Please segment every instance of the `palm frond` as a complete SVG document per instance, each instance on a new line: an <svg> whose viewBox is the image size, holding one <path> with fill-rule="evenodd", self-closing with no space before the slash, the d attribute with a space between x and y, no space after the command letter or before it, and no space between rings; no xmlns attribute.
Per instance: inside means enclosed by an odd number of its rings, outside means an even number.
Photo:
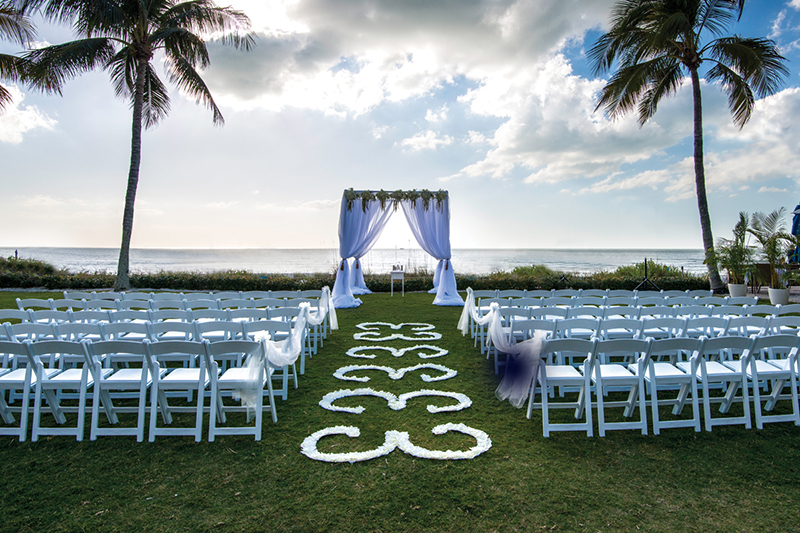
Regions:
<svg viewBox="0 0 800 533"><path fill-rule="evenodd" d="M752 90L745 80L738 73L721 63L718 63L709 70L706 76L711 80L721 80L723 84L723 88L728 95L728 106L733 116L734 123L741 128L748 122L755 104L755 100Z"/></svg>
<svg viewBox="0 0 800 533"><path fill-rule="evenodd" d="M84 72L92 70L98 67L103 67L113 58L115 52L112 40L105 38L89 38L29 51L23 57L31 62L30 76L49 91L59 92L59 87L66 81Z"/></svg>
<svg viewBox="0 0 800 533"><path fill-rule="evenodd" d="M0 114L4 110L6 105L13 103L13 99L11 93L4 87L0 84Z"/></svg>
<svg viewBox="0 0 800 533"><path fill-rule="evenodd" d="M681 64L679 61L663 58L659 61L655 63L654 68L652 68L647 90L642 97L639 103L638 109L639 121L640 126L649 120L656 113L658 104L665 96L669 96L677 92L681 85L683 74Z"/></svg>
<svg viewBox="0 0 800 533"><path fill-rule="evenodd" d="M136 72L136 66L135 59L129 47L125 47L119 50L107 65L115 92L115 96L125 99L129 98L132 94L134 89Z"/></svg>
<svg viewBox="0 0 800 533"><path fill-rule="evenodd" d="M621 67L601 91L601 96L596 108L605 107L606 114L612 119L617 118L635 108L637 103L650 91L654 81L665 77L659 73L667 73L672 69L680 69L678 62L671 58L661 57L625 67ZM668 94L673 85L670 81L671 77L667 74L665 83L653 94ZM658 101L647 104L651 107L657 106Z"/></svg>
<svg viewBox="0 0 800 533"><path fill-rule="evenodd" d="M8 54L0 54L0 78L12 82L18 82L23 81L26 76L27 63L23 58Z"/></svg>
<svg viewBox="0 0 800 533"><path fill-rule="evenodd" d="M36 38L36 32L32 22L23 12L14 8L10 2L0 2L0 39L19 44L23 46L27 46Z"/></svg>
<svg viewBox="0 0 800 533"><path fill-rule="evenodd" d="M181 57L168 56L167 61L168 75L171 82L176 83L180 90L189 96L195 98L198 102L202 102L207 107L212 110L213 116L213 123L216 125L224 125L224 119L211 94L205 83L191 64Z"/></svg>
<svg viewBox="0 0 800 533"><path fill-rule="evenodd" d="M242 12L226 7L218 7L210 0L189 0L180 3L171 8L158 18L158 22L161 27L180 27L201 35L220 35L219 39L223 44L233 46L238 49L251 50L255 43L254 35L250 31L250 19Z"/></svg>
<svg viewBox="0 0 800 533"><path fill-rule="evenodd" d="M154 47L163 47L168 53L174 57L183 57L196 68L206 69L210 63L210 60L206 44L202 39L186 29L177 27L169 27L160 29L151 36L151 42Z"/></svg>
<svg viewBox="0 0 800 533"><path fill-rule="evenodd" d="M697 21L697 27L698 33L706 29L714 35L721 35L729 24L734 21L734 12L738 10L739 0L703 0L698 4Z"/></svg>
<svg viewBox="0 0 800 533"><path fill-rule="evenodd" d="M152 66L148 62L145 72L144 94L143 103L142 118L145 128L148 129L158 124L164 118L168 115L170 108L170 101L167 88L161 81Z"/></svg>
<svg viewBox="0 0 800 533"><path fill-rule="evenodd" d="M745 38L738 36L719 38L710 44L709 51L711 57L735 71L750 85L759 98L775 93L789 74L789 70L785 66L785 59L778 51L773 40L761 38Z"/></svg>

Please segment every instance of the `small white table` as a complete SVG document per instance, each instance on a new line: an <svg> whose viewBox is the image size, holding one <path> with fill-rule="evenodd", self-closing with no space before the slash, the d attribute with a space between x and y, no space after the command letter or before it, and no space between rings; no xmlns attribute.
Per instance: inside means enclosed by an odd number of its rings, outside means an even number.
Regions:
<svg viewBox="0 0 800 533"><path fill-rule="evenodd" d="M391 296L393 296L393 282L396 280L401 280L402 294L404 298L404 270L391 270L390 274Z"/></svg>

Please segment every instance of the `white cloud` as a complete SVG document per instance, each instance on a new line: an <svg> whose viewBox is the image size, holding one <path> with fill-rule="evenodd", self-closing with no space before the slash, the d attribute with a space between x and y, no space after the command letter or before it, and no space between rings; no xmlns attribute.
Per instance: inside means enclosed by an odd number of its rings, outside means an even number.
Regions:
<svg viewBox="0 0 800 533"><path fill-rule="evenodd" d="M318 210L331 209L336 207L338 208L340 204L340 200L332 200L326 199L324 200L316 200L307 202L300 205L298 209L305 210Z"/></svg>
<svg viewBox="0 0 800 533"><path fill-rule="evenodd" d="M800 10L800 0L791 0L789 3L790 6L798 10Z"/></svg>
<svg viewBox="0 0 800 533"><path fill-rule="evenodd" d="M773 22L770 33L769 33L767 38L774 39L781 35L782 31L782 25L786 17L786 10L784 9L779 12L776 18Z"/></svg>
<svg viewBox="0 0 800 533"><path fill-rule="evenodd" d="M7 104L0 116L0 142L18 144L22 142L25 133L36 128L43 128L52 131L57 122L43 113L35 106L29 106L23 105L24 95L17 86L11 85L6 87L12 95L13 103Z"/></svg>
<svg viewBox="0 0 800 533"><path fill-rule="evenodd" d="M440 146L446 146L453 143L453 138L446 135L441 138L438 137L438 133L428 129L427 131L419 133L410 138L407 138L401 141L401 146L407 147L410 151L435 150Z"/></svg>
<svg viewBox="0 0 800 533"><path fill-rule="evenodd" d="M760 193L784 193L788 192L788 189L772 187L760 187L757 192Z"/></svg>
<svg viewBox="0 0 800 533"><path fill-rule="evenodd" d="M389 130L388 126L381 126L373 125L372 130L372 134L375 139L381 139L384 134Z"/></svg>
<svg viewBox="0 0 800 533"><path fill-rule="evenodd" d="M46 195L37 195L32 197L23 199L21 203L24 207L33 208L51 208L64 205L65 201Z"/></svg>
<svg viewBox="0 0 800 533"><path fill-rule="evenodd" d="M440 122L446 119L447 117L448 108L447 105L443 105L438 111L433 111L430 109L428 109L425 117L425 120L429 122L436 123Z"/></svg>
<svg viewBox="0 0 800 533"><path fill-rule="evenodd" d="M232 207L238 203L235 201L231 201L227 202L221 201L219 202L215 202L207 204L206 207L216 210L223 210L228 209Z"/></svg>

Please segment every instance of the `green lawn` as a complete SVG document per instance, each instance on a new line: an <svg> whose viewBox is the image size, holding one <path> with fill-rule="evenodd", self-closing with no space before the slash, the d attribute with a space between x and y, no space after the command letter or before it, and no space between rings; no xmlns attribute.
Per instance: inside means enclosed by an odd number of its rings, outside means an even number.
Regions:
<svg viewBox="0 0 800 533"><path fill-rule="evenodd" d="M760 431L728 426L699 434L690 429L664 430L661 436L643 436L634 432L610 432L606 438L587 438L583 433L562 433L543 439L539 413L527 420L524 412L497 400L493 393L498 381L489 362L455 328L461 309L431 306L432 295L408 294L404 297L377 294L362 297L364 304L356 310L338 310L340 330L329 337L286 402L278 400L278 424L265 419L262 442L245 437L220 437L215 443L194 443L189 437L161 437L154 443L137 443L131 437L107 437L79 443L68 437L53 437L37 443L20 443L8 436L0 438L0 473L2 480L0 529L7 531L409 531L800 531L800 429L789 424L772 424ZM353 339L356 324L367 321L433 323L443 339L430 342L451 351L446 357L430 360L458 370L457 378L428 385L414 371L398 382L373 371L369 383L344 382L331 377L338 367L355 363L408 367L422 360L382 356L372 361L350 359L344 355L348 348L369 343ZM408 431L413 443L433 449L464 449L475 441L468 436L432 436L429 429L444 422L460 422L489 433L494 447L471 461L427 461L395 451L384 457L361 463L330 464L310 460L300 453L300 444L308 434L332 425L357 425L363 433L360 438L329 437L320 442L322 452L364 451L382 444L385 430ZM398 393L427 388L464 392L474 401L471 408L455 413L429 414L424 405L453 403L452 399L416 399L401 411L390 411L384 399L365 397L339 400L336 404L366 407L362 415L329 412L316 405L324 394L339 389L365 386ZM2 292L0 306L15 307L14 297L39 297L44 294ZM409 342L393 341L380 345L409 346Z"/></svg>

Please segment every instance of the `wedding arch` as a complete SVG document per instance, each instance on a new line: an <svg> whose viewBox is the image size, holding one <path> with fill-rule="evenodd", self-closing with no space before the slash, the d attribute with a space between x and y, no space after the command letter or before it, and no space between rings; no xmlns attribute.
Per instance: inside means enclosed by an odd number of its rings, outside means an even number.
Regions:
<svg viewBox="0 0 800 533"><path fill-rule="evenodd" d="M341 259L332 293L332 300L336 308L350 308L358 306L363 302L354 295L372 293L365 285L360 260L374 245L393 213L401 208L417 241L423 250L438 260L433 279L434 288L428 292L436 294L433 304L443 306L463 305L464 301L458 293L451 258L449 215L449 196L447 191L432 192L424 189L420 191L358 191L348 189L343 192L339 224L340 253Z"/></svg>

